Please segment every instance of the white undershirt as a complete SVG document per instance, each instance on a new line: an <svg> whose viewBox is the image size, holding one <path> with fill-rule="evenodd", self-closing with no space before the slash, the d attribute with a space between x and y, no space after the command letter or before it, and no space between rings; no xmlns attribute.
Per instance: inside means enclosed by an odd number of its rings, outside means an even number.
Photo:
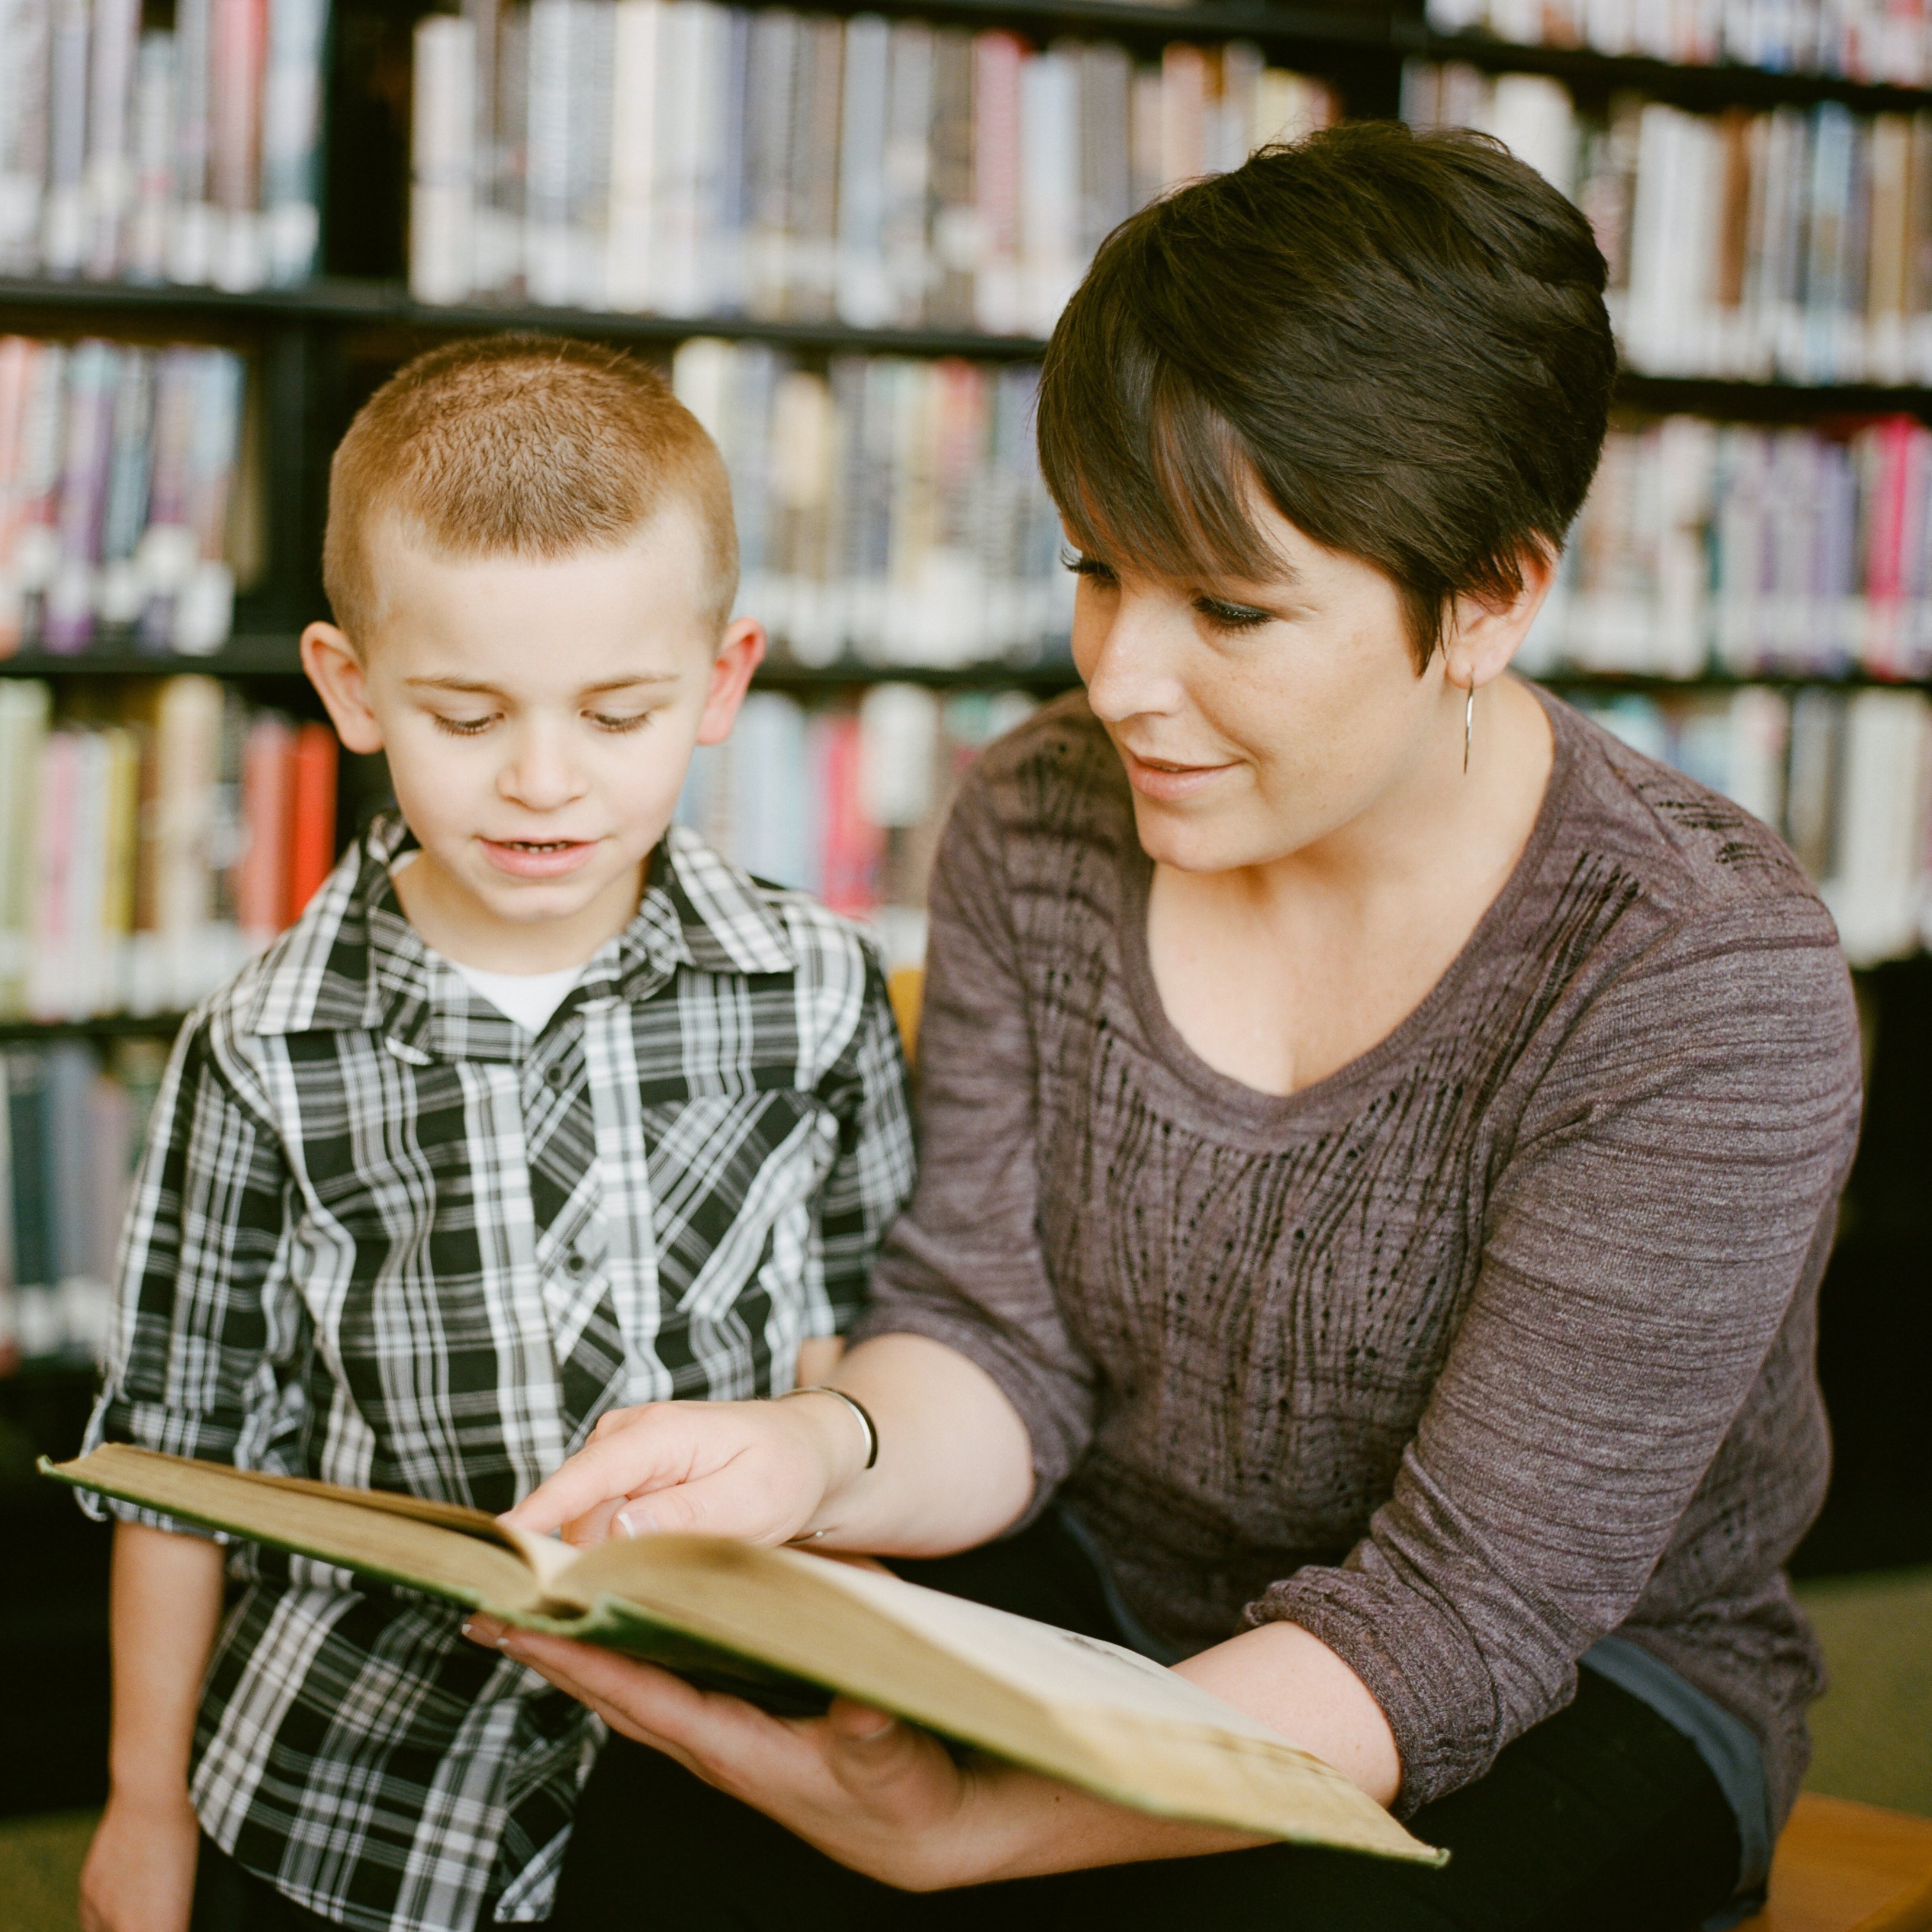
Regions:
<svg viewBox="0 0 1932 1932"><path fill-rule="evenodd" d="M485 970L453 960L450 963L475 991L532 1036L538 1035L574 986L582 970L580 964L538 974L510 974Z"/></svg>
<svg viewBox="0 0 1932 1932"><path fill-rule="evenodd" d="M532 1036L538 1035L575 984L584 962L554 970L532 974L512 974L486 970L452 959L448 962L477 993ZM392 878L421 856L418 848L412 848L399 855L390 868Z"/></svg>

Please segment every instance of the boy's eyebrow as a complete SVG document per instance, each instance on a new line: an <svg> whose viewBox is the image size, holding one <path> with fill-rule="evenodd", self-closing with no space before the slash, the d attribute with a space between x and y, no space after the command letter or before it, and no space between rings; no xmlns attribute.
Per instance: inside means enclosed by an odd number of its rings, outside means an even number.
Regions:
<svg viewBox="0 0 1932 1932"><path fill-rule="evenodd" d="M581 688L579 695L594 695L640 686L658 686L678 682L677 674L662 671L640 671L634 674L597 682ZM411 687L464 694L500 697L506 694L499 688L487 682L454 677L410 677L404 682Z"/></svg>

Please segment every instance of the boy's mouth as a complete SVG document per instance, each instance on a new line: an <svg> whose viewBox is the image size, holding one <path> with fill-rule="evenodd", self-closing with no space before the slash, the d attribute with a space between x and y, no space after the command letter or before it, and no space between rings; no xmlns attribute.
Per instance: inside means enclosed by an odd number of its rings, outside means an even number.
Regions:
<svg viewBox="0 0 1932 1932"><path fill-rule="evenodd" d="M588 861L596 850L597 842L567 839L498 841L485 838L478 841L493 867L512 876L525 878L549 878L565 875L576 870Z"/></svg>

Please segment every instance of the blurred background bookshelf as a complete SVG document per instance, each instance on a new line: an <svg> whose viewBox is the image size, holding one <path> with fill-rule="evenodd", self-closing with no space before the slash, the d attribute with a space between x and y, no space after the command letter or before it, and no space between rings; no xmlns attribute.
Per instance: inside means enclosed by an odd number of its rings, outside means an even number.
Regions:
<svg viewBox="0 0 1932 1932"><path fill-rule="evenodd" d="M1822 1361L1838 1446L1831 1502L1798 1561L1814 1574L1932 1562L1932 1460L1922 1421L1931 1348L1932 962L1927 955L1932 742L1932 13L1894 0L1502 0L1336 9L942 0L813 13L670 0L479 0L440 10L396 0L0 0L0 1531L56 1555L0 1576L0 1630L28 1665L10 1722L32 1748L0 1753L0 1813L92 1801L105 1714L104 1540L30 1473L34 1453L70 1449L86 1414L118 1205L178 1015L288 919L386 789L379 763L338 757L296 655L302 624L325 614L318 569L328 454L357 405L410 354L457 334L529 326L621 344L661 363L726 452L742 529L747 610L768 620L776 645L736 737L696 770L683 812L742 861L873 920L896 962L920 957L924 876L952 784L981 746L1074 682L1057 529L1028 449L1032 383L1051 321L1104 232L1151 194L1342 116L1485 126L1578 199L1604 242L1626 360L1610 450L1525 667L1634 742L1737 797L1784 832L1831 900L1856 968L1870 1070L1866 1129L1822 1306Z"/></svg>

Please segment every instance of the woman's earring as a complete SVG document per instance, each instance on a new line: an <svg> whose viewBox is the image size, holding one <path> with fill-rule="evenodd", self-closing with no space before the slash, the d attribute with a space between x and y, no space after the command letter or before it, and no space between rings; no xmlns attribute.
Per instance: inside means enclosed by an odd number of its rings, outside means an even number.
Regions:
<svg viewBox="0 0 1932 1932"><path fill-rule="evenodd" d="M1466 776L1469 771L1473 724L1473 707L1475 688L1472 682L1467 689L1466 704L1464 756L1462 764L1463 773Z"/></svg>

